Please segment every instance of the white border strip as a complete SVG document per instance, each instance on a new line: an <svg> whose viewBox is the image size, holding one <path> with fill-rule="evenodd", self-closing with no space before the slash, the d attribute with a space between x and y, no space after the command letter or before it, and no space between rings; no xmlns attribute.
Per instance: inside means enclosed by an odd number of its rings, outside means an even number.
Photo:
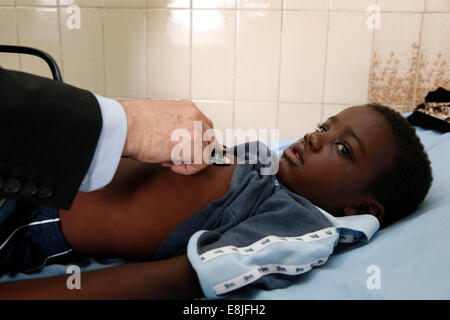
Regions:
<svg viewBox="0 0 450 320"><path fill-rule="evenodd" d="M280 237L271 235L261 239L255 242L250 245L245 247L227 246L213 249L204 253L200 255L200 259L204 264L212 259L225 255L229 254L250 255L255 253L274 243L285 243L290 242L299 243L303 243L321 240L334 236L339 236L338 230L334 227L331 227L323 229L300 236L294 237Z"/></svg>
<svg viewBox="0 0 450 320"><path fill-rule="evenodd" d="M316 259L311 262L307 264L294 266L294 265L271 264L255 267L250 271L244 274L226 281L214 286L214 291L216 295L224 294L230 291L235 290L251 283L264 276L269 274L276 273L290 275L298 275L310 271L314 267L319 266L323 264L328 260L328 256L322 258Z"/></svg>

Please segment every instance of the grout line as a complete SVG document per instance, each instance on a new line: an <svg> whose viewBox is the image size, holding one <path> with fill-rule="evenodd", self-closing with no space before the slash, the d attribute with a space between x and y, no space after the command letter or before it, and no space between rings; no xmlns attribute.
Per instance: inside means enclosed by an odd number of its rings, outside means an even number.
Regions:
<svg viewBox="0 0 450 320"><path fill-rule="evenodd" d="M374 53L375 47L375 38L376 28L373 28L372 31L372 38L371 49L370 53L371 53L369 61L369 76L368 81L367 98L367 102L370 103L372 101L369 101L370 94L371 88L371 73ZM376 0L376 4L378 7L378 0ZM381 9L380 11L380 16L381 14Z"/></svg>
<svg viewBox="0 0 450 320"><path fill-rule="evenodd" d="M323 120L325 101L326 80L327 69L328 65L327 61L328 55L328 45L329 39L330 19L330 10L328 10L327 17L327 25L326 32L325 49L324 62L323 77L322 90L321 109L320 120L318 121L322 122Z"/></svg>
<svg viewBox="0 0 450 320"><path fill-rule="evenodd" d="M106 62L105 33L105 29L104 25L105 21L104 16L104 8L102 8L101 13L101 20L102 18L101 25L102 41L102 45L103 51L102 49L103 61L103 79L104 93L105 97L108 97L107 83L106 79L107 73Z"/></svg>
<svg viewBox="0 0 450 320"><path fill-rule="evenodd" d="M14 6L14 15L15 21L16 33L16 37L17 45L21 46L20 41L19 32L18 23L17 14L17 10ZM23 66L21 54L17 54L19 61L18 59L19 65L19 70L23 71Z"/></svg>
<svg viewBox="0 0 450 320"><path fill-rule="evenodd" d="M57 3L58 4L57 9L57 20L58 28L59 44L61 63L61 67L62 79L65 79L65 74L63 48L63 44L62 27L60 14L60 10L59 1L61 0L58 0ZM81 7L80 9L80 16L81 14Z"/></svg>
<svg viewBox="0 0 450 320"><path fill-rule="evenodd" d="M234 61L233 82L233 98L232 102L233 106L232 119L233 128L235 128L236 108L236 93L237 73L237 54L238 50L239 20L239 15L240 17L239 11L236 11L235 18L235 34L234 32L235 37L234 41L235 45L234 52ZM239 0L236 1L239 2Z"/></svg>
<svg viewBox="0 0 450 320"><path fill-rule="evenodd" d="M209 99L193 99L192 101L196 103L228 103L233 104L234 102L241 103L269 104L275 104L275 101L265 101L243 100L223 100L217 99L219 100ZM324 103L320 102L296 101L280 101L280 104L299 104L315 106L319 106L323 107ZM364 104L364 102L330 102L325 105L336 106L346 106L350 107ZM155 97L151 100L180 100L185 98L183 97L177 98L171 97ZM113 99L119 100L140 99L140 97L135 97L129 96L131 97L109 97ZM412 107L412 105L404 104L386 104L393 107Z"/></svg>
<svg viewBox="0 0 450 320"><path fill-rule="evenodd" d="M281 13L280 37L279 48L278 74L278 78L277 85L278 85L277 92L276 115L275 124L275 128L279 128L279 122L280 102L281 80L281 70L282 54L283 34L285 19L286 10L282 10ZM285 7L285 0L282 0L282 9L286 8Z"/></svg>
<svg viewBox="0 0 450 320"><path fill-rule="evenodd" d="M149 37L148 33L149 25L149 13L147 3L147 1L145 1L145 47L146 59L145 57L146 65L146 78L145 97L149 99L150 93L150 89L149 91L150 86L149 73L149 43L148 39Z"/></svg>
<svg viewBox="0 0 450 320"><path fill-rule="evenodd" d="M419 75L420 55L422 51L422 39L424 22L425 12L426 7L427 3L427 0L425 0L424 3L424 11L421 18L421 24L419 36L419 40L417 54L417 58L415 74L415 78L414 89L413 94L412 105L416 105L417 94L416 90L417 91Z"/></svg>
<svg viewBox="0 0 450 320"><path fill-rule="evenodd" d="M212 8L203 8L181 7L149 7L129 6L123 7L97 6L77 5L81 8L103 8L119 10L122 9L139 9L162 10L184 10L188 9L201 10L217 10L240 11L272 11L315 12L326 12L331 11L327 9L322 10L318 9L274 9L252 8L230 8L224 7ZM380 13L417 13L448 14L450 13L450 11L421 11L407 10L403 11L389 10L380 10ZM22 8L54 8L59 5L51 5L47 6L39 5L23 5L19 6L15 5L11 6L5 5L4 6L0 5L0 8L15 8L13 7ZM353 13L368 13L364 10L354 10L342 9L338 10L333 8L332 12Z"/></svg>
<svg viewBox="0 0 450 320"><path fill-rule="evenodd" d="M268 101L246 100L226 100L216 99L218 100L212 99L203 99L193 99L191 100L206 103L235 103L233 102L242 103L267 104L276 104L276 101ZM295 104L316 105L322 105L322 102L300 101L280 101L279 104ZM325 104L330 105L340 105L338 106L345 105L352 106L360 104L364 104L364 102L357 102L330 102ZM180 97L176 98L172 97L152 97L153 100L170 100L185 99L185 97ZM139 97L128 96L130 97L112 97L118 99L141 99ZM391 104L396 106L401 105L405 105L403 104Z"/></svg>
<svg viewBox="0 0 450 320"><path fill-rule="evenodd" d="M193 15L192 4L193 0L190 0L190 16L189 29L190 27L189 34L189 89L188 87L189 93L189 100L193 99L192 98L192 61L193 59L192 54L193 50L192 49L193 29Z"/></svg>

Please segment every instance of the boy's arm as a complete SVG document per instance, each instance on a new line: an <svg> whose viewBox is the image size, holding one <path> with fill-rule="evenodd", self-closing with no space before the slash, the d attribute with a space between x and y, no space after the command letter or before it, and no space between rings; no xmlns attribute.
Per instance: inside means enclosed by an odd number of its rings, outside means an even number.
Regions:
<svg viewBox="0 0 450 320"><path fill-rule="evenodd" d="M10 282L0 284L0 299L120 299L187 299L203 296L197 277L188 260L186 254L178 257L160 261L138 263L86 272L80 274L81 289L68 289L67 280L70 275Z"/></svg>

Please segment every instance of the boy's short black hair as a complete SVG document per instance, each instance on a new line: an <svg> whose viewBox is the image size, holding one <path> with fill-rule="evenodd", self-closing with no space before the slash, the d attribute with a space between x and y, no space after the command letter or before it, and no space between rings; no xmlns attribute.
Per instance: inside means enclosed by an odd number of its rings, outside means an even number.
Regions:
<svg viewBox="0 0 450 320"><path fill-rule="evenodd" d="M381 229L404 217L412 213L422 202L425 198L431 185L433 179L432 174L431 164L422 144L413 127L400 113L388 107L378 104L368 104L367 106L377 111L383 115L391 126L393 135L397 145L397 152L394 166L378 175L376 179L369 185L368 189L380 203L384 206L385 211L380 223Z"/></svg>

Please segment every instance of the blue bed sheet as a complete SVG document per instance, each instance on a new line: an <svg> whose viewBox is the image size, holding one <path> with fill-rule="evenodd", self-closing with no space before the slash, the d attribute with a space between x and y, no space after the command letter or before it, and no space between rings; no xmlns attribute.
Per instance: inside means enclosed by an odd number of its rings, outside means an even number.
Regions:
<svg viewBox="0 0 450 320"><path fill-rule="evenodd" d="M450 299L450 137L450 133L443 134L434 131L417 128L417 132L426 148L432 164L434 179L433 184L425 201L414 214L376 233L372 241L367 244L353 246L333 255L327 263L303 275L292 285L286 288L271 291L253 288L246 288L228 296L229 299ZM43 268L41 272L29 275L25 274L7 275L0 277L1 282L66 274L67 265L51 265ZM96 260L88 257L80 266L83 271L92 270L129 263L121 259ZM294 140L280 142L276 150L281 151Z"/></svg>

